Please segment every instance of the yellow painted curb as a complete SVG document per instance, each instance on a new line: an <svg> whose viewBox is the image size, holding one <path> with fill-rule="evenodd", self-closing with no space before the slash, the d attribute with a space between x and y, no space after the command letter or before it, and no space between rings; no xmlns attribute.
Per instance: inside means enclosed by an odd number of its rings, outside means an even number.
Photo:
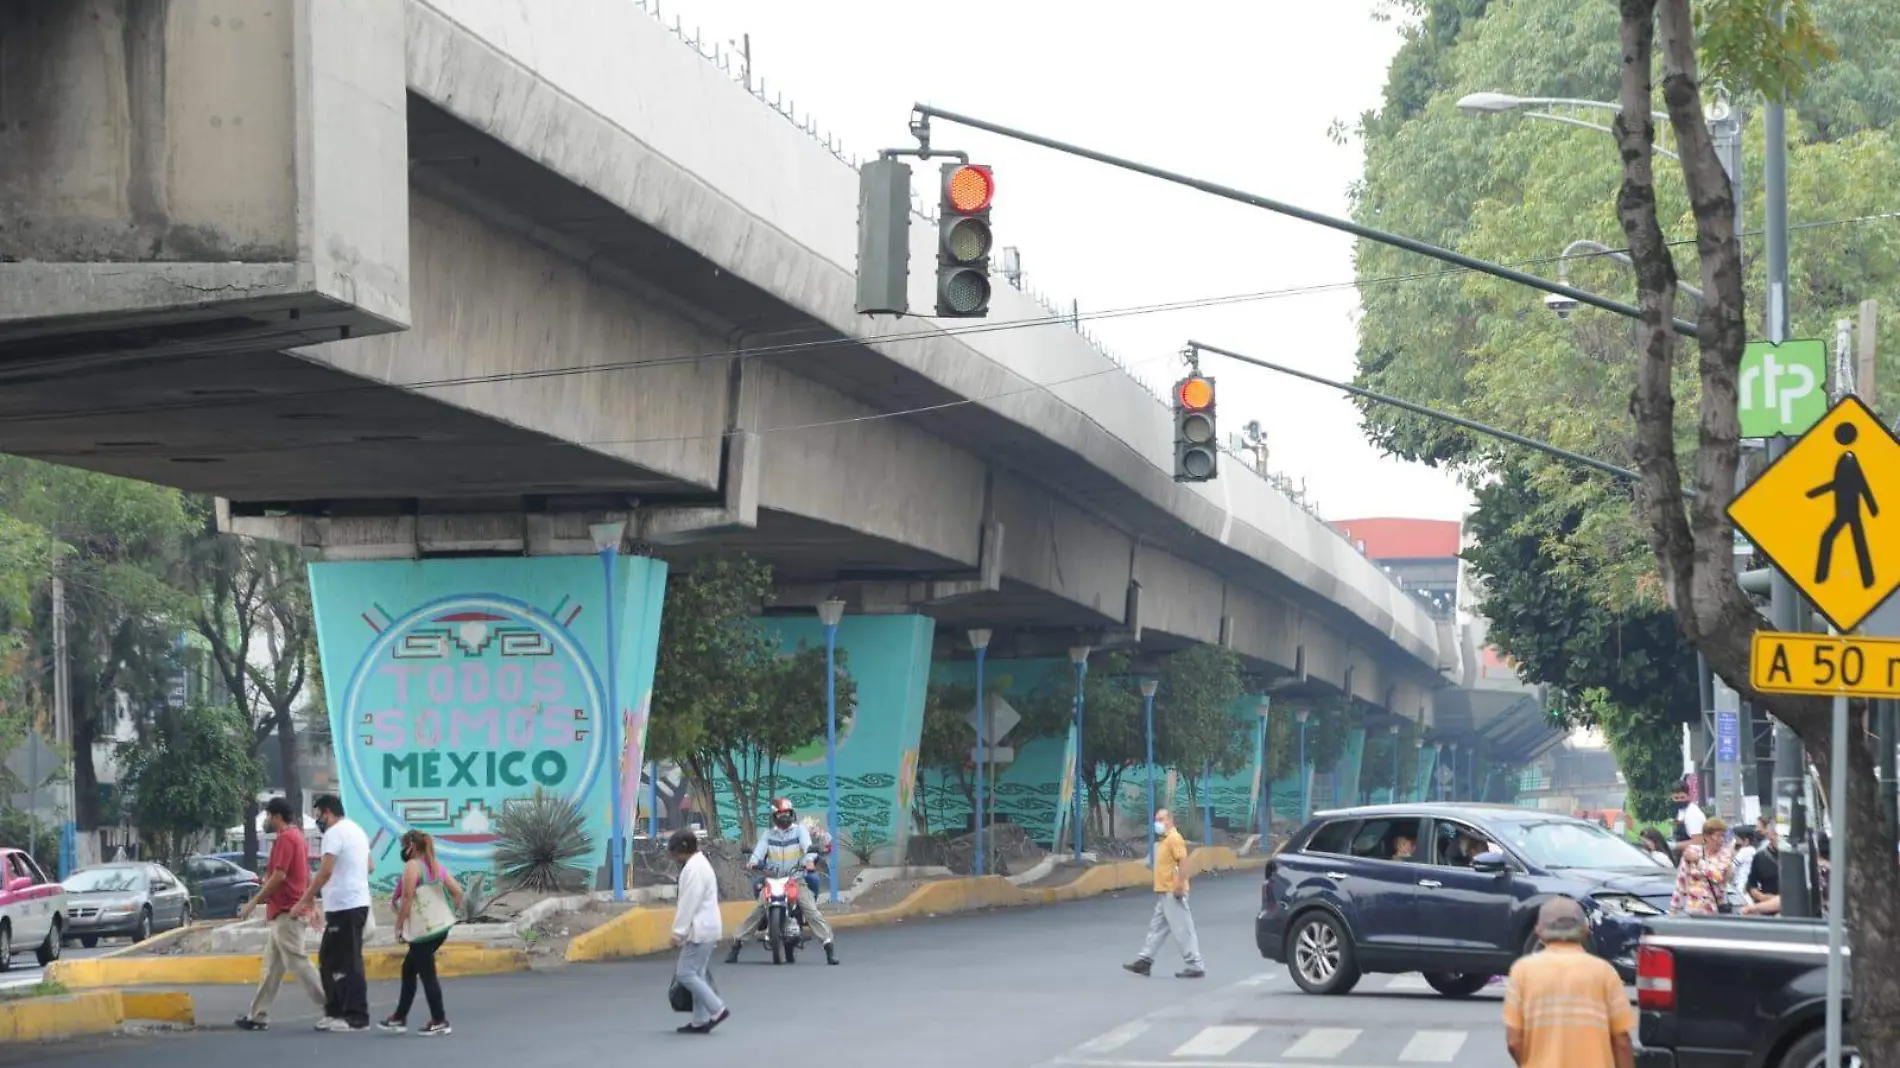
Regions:
<svg viewBox="0 0 1900 1068"><path fill-rule="evenodd" d="M221 954L217 955L135 956L58 961L47 969L46 978L76 989L140 986L256 985L261 977L262 957L255 954ZM525 949L499 948L451 942L439 950L436 960L439 977L463 977L525 971L531 967ZM399 979L405 947L382 947L365 952L365 972L369 980Z"/></svg>
<svg viewBox="0 0 1900 1068"><path fill-rule="evenodd" d="M195 1007L191 994L181 991L139 991L127 990L119 992L123 1003L123 1018L129 1020L160 1022L188 1027L195 1026Z"/></svg>
<svg viewBox="0 0 1900 1068"><path fill-rule="evenodd" d="M0 1003L0 1042L34 1042L117 1032L124 1020L123 996L117 991L97 991L57 997L27 998Z"/></svg>
<svg viewBox="0 0 1900 1068"><path fill-rule="evenodd" d="M1142 861L1126 861L1094 866L1070 883L1058 887L1020 888L999 875L927 882L894 906L863 912L845 913L829 918L834 929L882 926L925 915L941 915L995 908L1034 906L1080 900L1119 890L1147 887L1152 884L1152 873ZM669 949L673 908L663 907L630 910L604 925L573 938L566 957L569 962L589 962L653 954ZM1185 866L1190 877L1212 872L1260 867L1266 858L1238 857L1232 848L1200 847L1190 853ZM753 907L749 900L721 904L725 933L729 935Z"/></svg>
<svg viewBox="0 0 1900 1068"><path fill-rule="evenodd" d="M93 959L111 959L139 953L147 953L181 939L187 934L195 930L205 929L217 925L209 922L200 921L159 934L142 942L131 943L109 952L100 954Z"/></svg>

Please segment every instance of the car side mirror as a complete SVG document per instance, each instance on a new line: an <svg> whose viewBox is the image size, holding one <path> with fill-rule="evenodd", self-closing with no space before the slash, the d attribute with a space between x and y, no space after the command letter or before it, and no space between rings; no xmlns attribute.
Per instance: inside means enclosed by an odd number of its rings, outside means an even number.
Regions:
<svg viewBox="0 0 1900 1068"><path fill-rule="evenodd" d="M1503 853L1495 851L1488 851L1477 855L1472 860L1471 864L1472 870L1482 873L1496 874L1508 872L1508 862L1506 857Z"/></svg>

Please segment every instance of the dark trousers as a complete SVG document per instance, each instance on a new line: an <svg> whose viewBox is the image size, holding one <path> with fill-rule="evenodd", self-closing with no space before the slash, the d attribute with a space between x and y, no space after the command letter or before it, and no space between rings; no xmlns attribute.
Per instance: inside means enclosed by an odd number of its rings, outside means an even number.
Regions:
<svg viewBox="0 0 1900 1068"><path fill-rule="evenodd" d="M411 942L403 962L399 1000L393 1019L406 1021L417 991L417 985L419 980L431 1014L430 1021L447 1021L434 958L447 937L438 937L422 942Z"/></svg>
<svg viewBox="0 0 1900 1068"><path fill-rule="evenodd" d="M325 996L325 1016L344 1020L352 1026L367 1026L369 1022L368 994L363 959L363 933L370 910L366 907L325 912L325 924L318 955L318 966Z"/></svg>

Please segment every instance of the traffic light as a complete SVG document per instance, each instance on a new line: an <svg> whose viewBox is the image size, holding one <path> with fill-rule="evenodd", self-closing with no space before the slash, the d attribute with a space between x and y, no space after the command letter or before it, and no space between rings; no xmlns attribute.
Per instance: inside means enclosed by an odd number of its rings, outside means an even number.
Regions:
<svg viewBox="0 0 1900 1068"><path fill-rule="evenodd" d="M1173 392L1175 436L1175 482L1203 482L1217 477L1217 436L1215 416L1215 380L1195 373L1176 382Z"/></svg>
<svg viewBox="0 0 1900 1068"><path fill-rule="evenodd" d="M859 237L856 312L860 314L907 314L908 308L909 229L911 208L911 167L895 158L882 158L863 164L860 171Z"/></svg>
<svg viewBox="0 0 1900 1068"><path fill-rule="evenodd" d="M988 271L993 238L988 217L995 190L993 174L988 167L966 163L948 163L941 166L941 188L936 315L947 318L986 317L991 293Z"/></svg>

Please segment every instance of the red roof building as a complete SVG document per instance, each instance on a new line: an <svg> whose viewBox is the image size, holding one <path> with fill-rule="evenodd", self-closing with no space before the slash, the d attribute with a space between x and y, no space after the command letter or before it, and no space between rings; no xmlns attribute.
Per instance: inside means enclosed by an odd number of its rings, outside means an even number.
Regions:
<svg viewBox="0 0 1900 1068"><path fill-rule="evenodd" d="M1370 518L1334 521L1328 524L1372 560L1380 564L1440 618L1450 618L1456 606L1462 525L1456 521L1382 517Z"/></svg>

